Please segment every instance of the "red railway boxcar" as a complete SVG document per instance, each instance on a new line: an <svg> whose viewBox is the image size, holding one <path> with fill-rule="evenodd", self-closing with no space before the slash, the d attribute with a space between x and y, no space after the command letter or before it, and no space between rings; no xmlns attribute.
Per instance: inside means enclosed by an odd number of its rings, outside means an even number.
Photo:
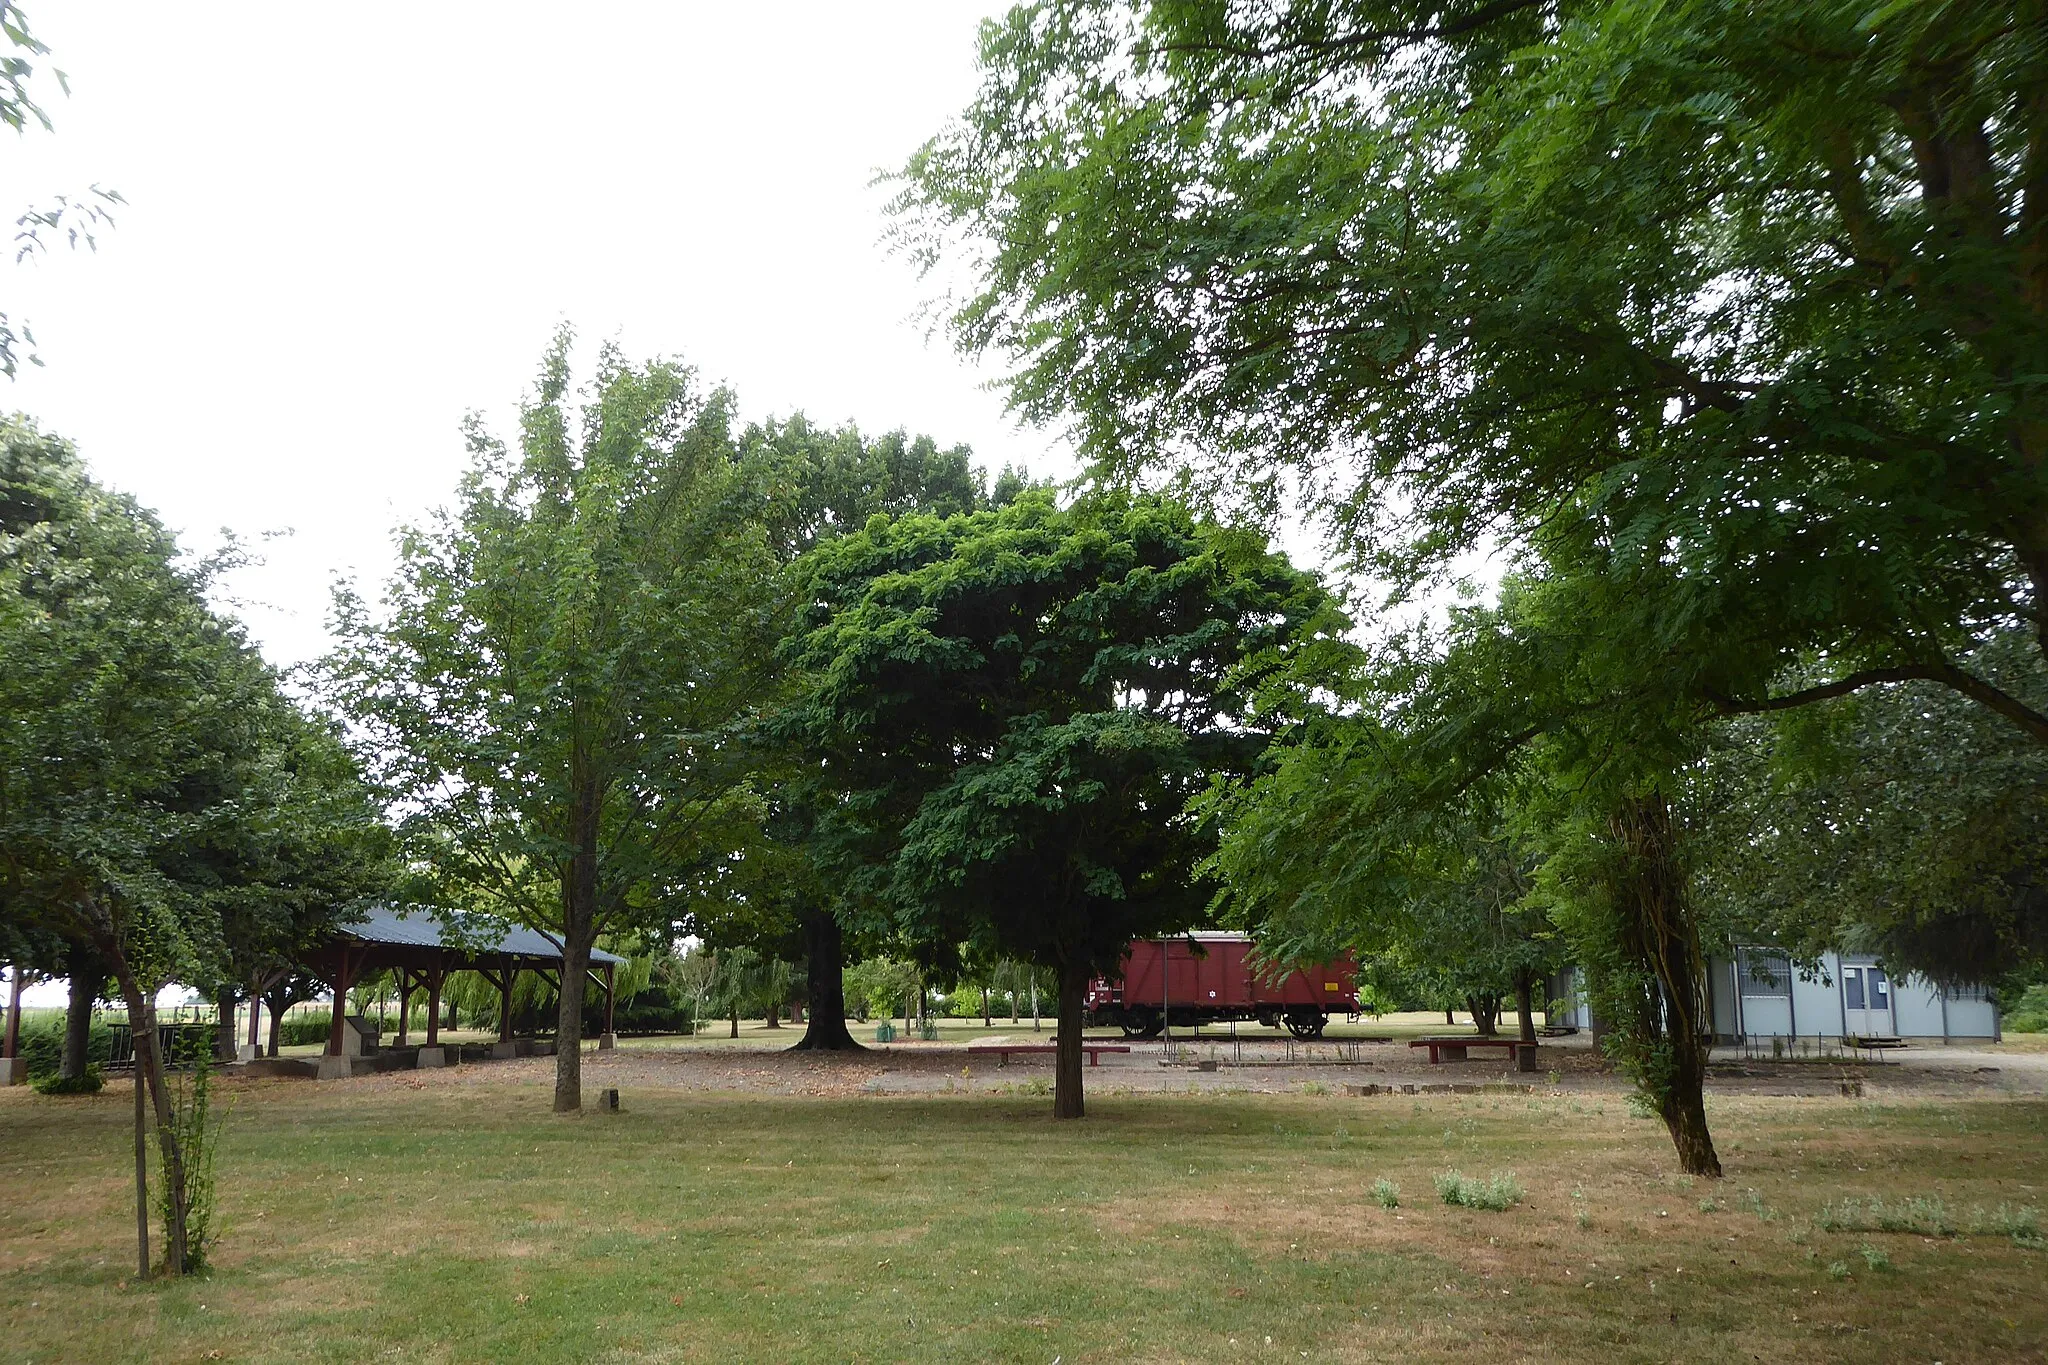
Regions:
<svg viewBox="0 0 2048 1365"><path fill-rule="evenodd" d="M1088 1023L1120 1026L1128 1037L1151 1038L1166 1024L1181 1026L1252 1019L1268 1026L1283 1026L1302 1039L1321 1035L1331 1013L1357 1014L1357 964L1348 954L1333 964L1260 971L1251 960L1253 941L1240 935L1220 932L1199 932L1163 940L1135 940L1128 946L1121 979L1093 979L1085 996Z"/></svg>

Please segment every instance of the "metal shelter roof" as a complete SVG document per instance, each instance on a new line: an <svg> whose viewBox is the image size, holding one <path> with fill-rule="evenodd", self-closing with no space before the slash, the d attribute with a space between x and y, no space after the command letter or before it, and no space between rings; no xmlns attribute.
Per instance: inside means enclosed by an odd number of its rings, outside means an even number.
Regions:
<svg viewBox="0 0 2048 1365"><path fill-rule="evenodd" d="M486 916L451 912L444 918L452 918L458 926L452 934L442 915L418 906L402 909L378 905L365 911L357 920L339 927L342 935L366 943L404 947L443 948L477 958L500 955L560 962L564 954L555 940L534 930L507 926ZM593 947L589 960L593 966L625 962L620 956Z"/></svg>

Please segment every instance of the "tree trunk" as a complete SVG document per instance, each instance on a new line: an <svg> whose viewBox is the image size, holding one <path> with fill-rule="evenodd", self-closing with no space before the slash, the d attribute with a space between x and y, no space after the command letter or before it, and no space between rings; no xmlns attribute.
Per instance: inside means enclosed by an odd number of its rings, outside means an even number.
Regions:
<svg viewBox="0 0 2048 1365"><path fill-rule="evenodd" d="M1466 1004L1477 1032L1481 1037L1496 1037L1499 1003L1496 997L1475 995L1467 998Z"/></svg>
<svg viewBox="0 0 2048 1365"><path fill-rule="evenodd" d="M992 1027L992 1023L990 1011L990 989L985 985L981 988L982 1004L982 1015L985 1029Z"/></svg>
<svg viewBox="0 0 2048 1365"><path fill-rule="evenodd" d="M1705 1119L1703 1089L1711 1042L1709 989L1705 961L1679 863L1669 808L1660 792L1624 801L1609 823L1621 855L1617 892L1618 942L1622 958L1637 974L1639 984L1625 995L1628 1007L1614 1025L1624 1063L1665 1120L1684 1174L1719 1178L1723 1172Z"/></svg>
<svg viewBox="0 0 2048 1365"><path fill-rule="evenodd" d="M1083 1016L1089 973L1085 963L1074 962L1061 965L1055 1060L1056 1064L1054 1118L1059 1119L1078 1119L1084 1115L1082 1068L1083 1058Z"/></svg>
<svg viewBox="0 0 2048 1365"><path fill-rule="evenodd" d="M145 1083L142 1069L137 1065L134 1076L134 1103L133 1107L136 1215L138 1242L138 1278L145 1280L150 1276L149 1200L148 1195Z"/></svg>
<svg viewBox="0 0 2048 1365"><path fill-rule="evenodd" d="M129 1017L136 1070L146 1086L152 1104L156 1131L164 1168L168 1211L165 1230L165 1267L168 1274L179 1277L186 1271L186 1187L182 1152L177 1138L158 1040L153 994L144 991L111 934L99 943L100 952L114 971ZM147 1219L147 1203L139 1213L139 1221Z"/></svg>
<svg viewBox="0 0 2048 1365"><path fill-rule="evenodd" d="M266 1055L271 1058L276 1058L279 1054L281 1035L282 1010L273 1004L270 1008L266 1051Z"/></svg>
<svg viewBox="0 0 2048 1365"><path fill-rule="evenodd" d="M767 1005L764 1018L764 1028L769 1029L779 1029L781 1025L779 1016L780 1010L780 1002L771 999Z"/></svg>
<svg viewBox="0 0 2048 1365"><path fill-rule="evenodd" d="M1033 1028L1035 1033L1041 1031L1041 1019L1039 995L1037 984L1035 978L1030 987L1031 1005L1033 1017Z"/></svg>
<svg viewBox="0 0 2048 1365"><path fill-rule="evenodd" d="M216 1021L214 1044L214 1054L217 1060L231 1062L235 1060L237 1043L235 1021L235 1014L239 1001L239 992L232 986L222 986L215 995Z"/></svg>
<svg viewBox="0 0 2048 1365"><path fill-rule="evenodd" d="M571 855L563 889L563 954L558 993L558 1019L555 1044L556 1074L553 1111L559 1113L581 1112L582 1015L589 959L597 935L600 787L590 771L588 757L579 746L570 759L574 792L571 814Z"/></svg>
<svg viewBox="0 0 2048 1365"><path fill-rule="evenodd" d="M1455 1026L1455 1016L1452 1009L1446 1008L1444 1012L1447 1026Z"/></svg>
<svg viewBox="0 0 2048 1365"><path fill-rule="evenodd" d="M100 989L104 984L104 975L96 955L75 949L69 956L70 974L65 1030L60 1061L60 1076L68 1081L83 1078L89 1063L90 1036L93 1011Z"/></svg>
<svg viewBox="0 0 2048 1365"><path fill-rule="evenodd" d="M739 1037L739 1005L735 1003L731 1006L730 1023L730 1038L735 1039Z"/></svg>
<svg viewBox="0 0 2048 1365"><path fill-rule="evenodd" d="M559 1006L556 1036L556 1081L552 1110L557 1113L581 1112L582 1016L594 929L586 927L575 937L565 936L563 962L560 975Z"/></svg>
<svg viewBox="0 0 2048 1365"><path fill-rule="evenodd" d="M806 950L809 1008L805 1035L791 1050L862 1051L847 1027L843 977L844 971L843 934L836 917L824 909L807 912L803 924Z"/></svg>
<svg viewBox="0 0 2048 1365"><path fill-rule="evenodd" d="M1525 1072L1537 1071L1536 1045L1537 1039L1533 1008L1533 980L1530 972L1525 968L1517 971L1515 985L1515 995L1520 1040L1525 1046L1516 1050L1518 1070Z"/></svg>

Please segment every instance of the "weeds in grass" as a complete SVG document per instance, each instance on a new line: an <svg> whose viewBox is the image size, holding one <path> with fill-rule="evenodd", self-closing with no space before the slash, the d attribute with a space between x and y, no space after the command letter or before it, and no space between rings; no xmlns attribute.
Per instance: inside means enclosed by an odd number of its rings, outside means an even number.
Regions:
<svg viewBox="0 0 2048 1365"><path fill-rule="evenodd" d="M1399 1207L1399 1187L1397 1183L1384 1177L1375 1180L1371 1192L1374 1199L1382 1208L1391 1210Z"/></svg>
<svg viewBox="0 0 2048 1365"><path fill-rule="evenodd" d="M1032 1077L1025 1081L1022 1086L1023 1093L1032 1096L1045 1096L1050 1094L1052 1090L1051 1084L1044 1077Z"/></svg>
<svg viewBox="0 0 2048 1365"><path fill-rule="evenodd" d="M1969 1231L1973 1233L2009 1236L2016 1245L2038 1249L2048 1247L2048 1238L2044 1238L2037 1210L2031 1206L2017 1207L2005 1203L1989 1211L1973 1208L1969 1222Z"/></svg>
<svg viewBox="0 0 2048 1365"><path fill-rule="evenodd" d="M1512 1172L1497 1173L1488 1180L1466 1177L1454 1169L1435 1175L1433 1182L1436 1191L1446 1205L1493 1211L1505 1211L1522 1200L1525 1193Z"/></svg>
<svg viewBox="0 0 2048 1365"><path fill-rule="evenodd" d="M1328 1096L1331 1092L1331 1087L1324 1082L1311 1080L1302 1083L1301 1090L1304 1095L1313 1096Z"/></svg>
<svg viewBox="0 0 2048 1365"><path fill-rule="evenodd" d="M1744 1211L1753 1213L1760 1221L1767 1222L1776 1221L1778 1212L1764 1203L1760 1194L1754 1189L1748 1189L1741 1195L1738 1202L1740 1208Z"/></svg>
<svg viewBox="0 0 2048 1365"><path fill-rule="evenodd" d="M1990 1210L1974 1206L1964 1220L1955 1218L1940 1197L1912 1197L1888 1201L1874 1195L1867 1200L1849 1199L1824 1205L1815 1220L1825 1230L1838 1231L1906 1233L1949 1238L1963 1233L2009 1237L2015 1244L2027 1247L2048 1247L2041 1229L2039 1213L2034 1207L2001 1204Z"/></svg>
<svg viewBox="0 0 2048 1365"><path fill-rule="evenodd" d="M1908 1232L1928 1236L1954 1236L1958 1228L1941 1198L1916 1196L1888 1201L1878 1195L1865 1200L1850 1199L1824 1204L1816 1217L1817 1224L1826 1231L1877 1232Z"/></svg>
<svg viewBox="0 0 2048 1365"><path fill-rule="evenodd" d="M1722 1211L1724 1206L1721 1200L1716 1197L1711 1196L1698 1200L1698 1210L1703 1213L1713 1213Z"/></svg>
<svg viewBox="0 0 2048 1365"><path fill-rule="evenodd" d="M1826 1272L1835 1279L1847 1279L1850 1275L1850 1268L1847 1262L1838 1260L1830 1263Z"/></svg>
<svg viewBox="0 0 2048 1365"><path fill-rule="evenodd" d="M1888 1271L1893 1268L1891 1260L1885 1251L1865 1242L1859 1248L1859 1252L1869 1269L1873 1271Z"/></svg>

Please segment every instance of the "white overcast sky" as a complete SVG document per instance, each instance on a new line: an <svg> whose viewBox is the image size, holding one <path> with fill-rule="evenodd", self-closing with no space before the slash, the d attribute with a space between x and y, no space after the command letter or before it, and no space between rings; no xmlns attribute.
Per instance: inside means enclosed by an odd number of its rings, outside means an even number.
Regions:
<svg viewBox="0 0 2048 1365"><path fill-rule="evenodd" d="M886 3L423 4L361 9L292 4L43 3L28 17L72 82L69 99L46 87L56 132L0 137L0 205L9 212L99 183L130 201L96 254L62 252L0 271L0 308L32 324L46 368L25 369L0 400L75 441L98 476L156 508L192 547L289 529L232 587L255 637L279 664L321 652L329 577L338 572L382 580L393 526L448 500L463 459L457 423L472 408L506 422L558 320L573 321L585 341L616 337L632 356L677 355L735 388L748 417L795 411L877 432L900 426L973 446L981 463L1071 473L1063 442L1010 421L981 368L926 333L917 306L932 290L886 250L879 170L895 167L973 94L976 23L1002 6L973 0L890 0Z"/></svg>

